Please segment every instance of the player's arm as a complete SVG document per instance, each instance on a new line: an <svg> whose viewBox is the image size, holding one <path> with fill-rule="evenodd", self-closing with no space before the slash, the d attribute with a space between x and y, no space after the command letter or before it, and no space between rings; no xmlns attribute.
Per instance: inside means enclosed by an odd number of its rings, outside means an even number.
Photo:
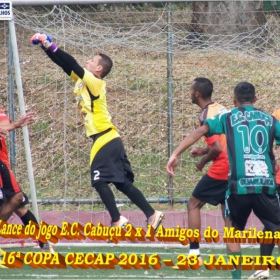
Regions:
<svg viewBox="0 0 280 280"><path fill-rule="evenodd" d="M193 158L203 156L207 154L208 152L209 154L210 148L208 147L204 147L206 148L193 148L190 152L190 154Z"/></svg>
<svg viewBox="0 0 280 280"><path fill-rule="evenodd" d="M209 152L202 157L196 164L197 169L201 171L207 163L216 159L223 150L223 148L221 144L220 140L216 140L218 141L213 142L210 149L209 148Z"/></svg>
<svg viewBox="0 0 280 280"><path fill-rule="evenodd" d="M85 71L84 68L80 66L76 60L69 54L65 52L58 47L57 47L55 43L53 43L51 39L48 35L39 33L37 33L32 36L31 40L30 40L32 44L37 45L41 45L42 48L46 53L50 59L64 70L64 72L74 80L76 80L79 78L83 79Z"/></svg>
<svg viewBox="0 0 280 280"><path fill-rule="evenodd" d="M178 164L178 159L181 154L188 148L198 141L201 137L209 132L209 128L208 124L205 124L200 127L195 130L194 130L186 137L184 139L180 144L174 151L170 157L168 162L167 165L167 171L170 176L174 176L174 171L176 167Z"/></svg>
<svg viewBox="0 0 280 280"><path fill-rule="evenodd" d="M11 131L15 129L23 127L30 124L34 122L34 114L31 112L28 113L20 118L20 119L12 123L7 119L0 120L0 128L5 130L6 131Z"/></svg>

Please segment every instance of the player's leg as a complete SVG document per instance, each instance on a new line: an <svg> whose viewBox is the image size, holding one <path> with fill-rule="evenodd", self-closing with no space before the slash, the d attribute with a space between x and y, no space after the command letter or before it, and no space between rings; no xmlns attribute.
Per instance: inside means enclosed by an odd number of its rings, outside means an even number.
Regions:
<svg viewBox="0 0 280 280"><path fill-rule="evenodd" d="M110 132L98 138L94 144L91 153L92 162L91 163L91 170L92 186L96 189L99 194L101 199L109 212L112 221L112 225L117 226L123 225L123 224L129 222L125 217L121 216L117 208L114 195L107 182L113 182L117 188L129 197L133 203L134 203L142 210L153 225L157 224L158 225L163 213L155 212L153 208L149 204L140 191L132 185L133 179L133 174L130 168L130 164L126 157L122 141L119 137L115 138L108 142L106 142L106 138L110 136Z"/></svg>
<svg viewBox="0 0 280 280"><path fill-rule="evenodd" d="M248 279L265 279L269 278L270 272L269 274L269 269L265 269L267 270L258 270L249 277ZM274 246L274 244L269 244L261 243L260 246L260 255L268 255L272 253ZM280 185L277 185L277 191L278 197L279 199L280 189ZM278 249L280 253L280 243L278 243ZM265 227L264 230L265 231L266 231Z"/></svg>
<svg viewBox="0 0 280 280"><path fill-rule="evenodd" d="M238 252L242 251L241 250L241 248L240 243L234 242L232 242L226 241L226 245L227 253ZM226 227L230 229L232 227L232 223L229 217L224 215L226 211L225 208L225 204L221 204L221 210L225 225L225 227Z"/></svg>
<svg viewBox="0 0 280 280"><path fill-rule="evenodd" d="M187 208L188 212L187 211L188 219L188 228L194 230L199 229L200 232L201 230L201 222L200 209L207 203L198 199L192 195L189 200L187 204ZM190 255L195 254L198 258L200 263L200 267L203 264L202 259L200 255L200 246L198 241L190 241L189 254Z"/></svg>
<svg viewBox="0 0 280 280"><path fill-rule="evenodd" d="M111 226L124 226L129 222L126 218L121 215L116 205L114 194L109 186L109 182L112 182L115 178L116 175L119 176L120 170L116 170L114 167L114 156L116 152L114 149L116 145L116 138L119 139L118 135L115 130L110 130L110 131L96 135L92 138L94 142L91 151L90 159L91 165L91 183L93 187L96 190L105 206L108 211L111 218ZM124 177L120 179L124 182Z"/></svg>
<svg viewBox="0 0 280 280"><path fill-rule="evenodd" d="M121 151L119 155L119 162L122 164L123 172L125 176L124 183L114 182L114 184L118 190L125 194L145 215L147 219L147 225L150 225L156 230L164 218L163 212L155 210L153 208L144 196L142 192L137 188L133 185L134 179L134 175L131 166L130 162L125 152L122 141L119 145Z"/></svg>
<svg viewBox="0 0 280 280"><path fill-rule="evenodd" d="M229 220L225 220L225 225L228 227L232 226L236 230L244 230L248 219L252 211L253 206L251 196L251 194L243 195L232 194L226 197L225 204L225 217L229 218ZM233 244L229 244L227 247L228 252L228 256L241 257L241 247ZM231 272L233 279L241 279L241 265L238 270L236 266Z"/></svg>
<svg viewBox="0 0 280 280"><path fill-rule="evenodd" d="M108 211L111 218L111 224L113 225L120 220L121 215L116 205L115 198L113 193L107 182L101 181L97 181L99 182L94 182L92 186L95 188L99 195L103 203Z"/></svg>
<svg viewBox="0 0 280 280"><path fill-rule="evenodd" d="M146 199L141 191L133 185L131 181L127 180L123 183L114 183L114 184L118 190L125 194L138 208L140 208L147 218L147 224L150 225L156 230L160 224L164 217L164 214L160 211L154 210L153 208Z"/></svg>
<svg viewBox="0 0 280 280"><path fill-rule="evenodd" d="M262 194L257 195L254 201L254 207L253 209L255 214L260 220L264 226L264 235L266 231L271 231L272 233L276 231L280 231L280 210L279 199L278 194L274 195L270 195L262 193ZM260 252L261 256L271 256L274 248L276 244L261 244L260 248ZM257 271L247 279L265 279L269 277L269 269L263 269Z"/></svg>
<svg viewBox="0 0 280 280"><path fill-rule="evenodd" d="M206 173L199 181L194 189L191 197L187 204L188 214L188 228L193 229L193 230L197 229L201 230L200 209L207 203L216 206L220 204L224 203L226 190L227 190L228 182L227 180L218 180L211 177ZM203 264L200 254L199 242L190 242L190 247L189 254L194 254L198 256L200 264Z"/></svg>
<svg viewBox="0 0 280 280"><path fill-rule="evenodd" d="M11 170L0 160L0 170L3 186L3 190L7 199L7 202L3 204L3 206L1 210L0 217L1 220L7 221L23 200L24 198L21 190Z"/></svg>
<svg viewBox="0 0 280 280"><path fill-rule="evenodd" d="M1 211L1 210L3 206L3 205L6 201L6 198L4 192L2 188L2 180L0 175L0 187L1 185L0 190L0 213ZM2 259L4 255L5 252L0 248L0 268L9 268L5 266L2 263L3 259Z"/></svg>
<svg viewBox="0 0 280 280"><path fill-rule="evenodd" d="M26 226L28 225L30 221L32 221L37 224L38 224L38 222L36 218L32 212L28 209L29 200L26 194L23 191L24 200L19 206L18 208L15 212L17 215L21 220L25 227ZM48 242L46 243L44 243L40 241L38 241L40 247L43 253L47 252L51 252L53 255L55 252L53 248Z"/></svg>

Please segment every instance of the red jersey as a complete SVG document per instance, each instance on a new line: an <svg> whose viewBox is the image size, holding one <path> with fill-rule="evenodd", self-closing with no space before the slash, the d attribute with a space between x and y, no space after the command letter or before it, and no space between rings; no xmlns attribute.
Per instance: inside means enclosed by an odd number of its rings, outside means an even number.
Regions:
<svg viewBox="0 0 280 280"><path fill-rule="evenodd" d="M226 141L226 137L223 133L222 135L214 135L210 137L204 137L204 139L208 147L211 148L213 143L217 141L218 140L220 140L223 150L215 160L214 160L207 173L210 177L219 180L228 180L229 169L230 170L227 152ZM216 115L227 111L225 107L220 104L219 104L215 102L208 104L202 111L199 119L200 123L201 126L205 120L212 117Z"/></svg>
<svg viewBox="0 0 280 280"><path fill-rule="evenodd" d="M10 168L10 162L9 162L7 146L5 140L5 138L2 138L0 141L0 159L5 163L8 168ZM0 110L0 121L7 120L10 122L10 120L6 114L5 114L3 110Z"/></svg>

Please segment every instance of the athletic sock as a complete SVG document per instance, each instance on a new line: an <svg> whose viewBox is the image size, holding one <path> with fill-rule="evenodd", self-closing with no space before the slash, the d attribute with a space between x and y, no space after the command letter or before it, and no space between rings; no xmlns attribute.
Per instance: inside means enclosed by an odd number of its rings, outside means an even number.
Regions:
<svg viewBox="0 0 280 280"><path fill-rule="evenodd" d="M241 279L241 251L238 252L235 252L227 253L228 257L229 255L236 256L240 256L240 264L238 269L237 270L235 266L234 270L231 271L232 279Z"/></svg>
<svg viewBox="0 0 280 280"><path fill-rule="evenodd" d="M25 226L27 226L28 225L30 221L32 221L38 224L38 222L36 218L33 213L29 210L27 210L26 214L25 214L21 217L20 218ZM43 248L44 244L44 242L43 244L40 240L39 242L38 240L40 248Z"/></svg>
<svg viewBox="0 0 280 280"><path fill-rule="evenodd" d="M195 242L190 242L190 246L189 255L195 254L194 255L200 256L199 242L193 241Z"/></svg>
<svg viewBox="0 0 280 280"><path fill-rule="evenodd" d="M271 243L273 244L267 244L261 243L260 248L260 252L261 256L271 256L274 248L275 246L275 244Z"/></svg>
<svg viewBox="0 0 280 280"><path fill-rule="evenodd" d="M189 255L193 255L200 256L200 249L190 249L189 251Z"/></svg>

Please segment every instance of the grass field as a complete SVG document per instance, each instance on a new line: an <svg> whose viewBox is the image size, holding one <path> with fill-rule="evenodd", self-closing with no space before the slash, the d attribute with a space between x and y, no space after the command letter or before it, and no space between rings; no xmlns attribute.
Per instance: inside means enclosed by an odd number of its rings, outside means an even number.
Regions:
<svg viewBox="0 0 280 280"><path fill-rule="evenodd" d="M150 269L144 268L137 269L133 268L124 269L117 264L114 269L83 269L79 268L75 269L69 265L64 269L60 269L56 268L52 269L48 268L47 269L41 268L34 269L28 265L24 264L22 268L5 269L1 269L0 279L208 279L231 279L230 271L226 270L207 270L204 265L197 270L190 269L186 270L175 270L165 264L164 260L171 260L177 264L177 258L180 254L184 254L189 250L186 248L169 248L164 245L156 247L136 246L129 247L120 245L116 246L106 244L100 245L101 244L90 247L77 247L71 246L55 247L56 251L65 256L70 253L79 253L77 252L89 253L93 252L96 254L101 253L104 255L110 253L119 258L120 254L128 255L136 254L139 256L147 255L148 257L156 253L160 258L161 268L155 269L150 266ZM204 262L208 261L211 254L218 256L222 255L226 258L225 249L203 248L201 249ZM25 254L28 252L38 252L37 248L25 248L15 249L6 249L7 252L21 252ZM258 255L259 251L257 247L255 248L243 248L242 255ZM277 269L271 272L272 279L280 279L280 273ZM252 274L252 270L242 271L242 278L246 279ZM279 257L279 253L276 248L273 253L275 258Z"/></svg>

